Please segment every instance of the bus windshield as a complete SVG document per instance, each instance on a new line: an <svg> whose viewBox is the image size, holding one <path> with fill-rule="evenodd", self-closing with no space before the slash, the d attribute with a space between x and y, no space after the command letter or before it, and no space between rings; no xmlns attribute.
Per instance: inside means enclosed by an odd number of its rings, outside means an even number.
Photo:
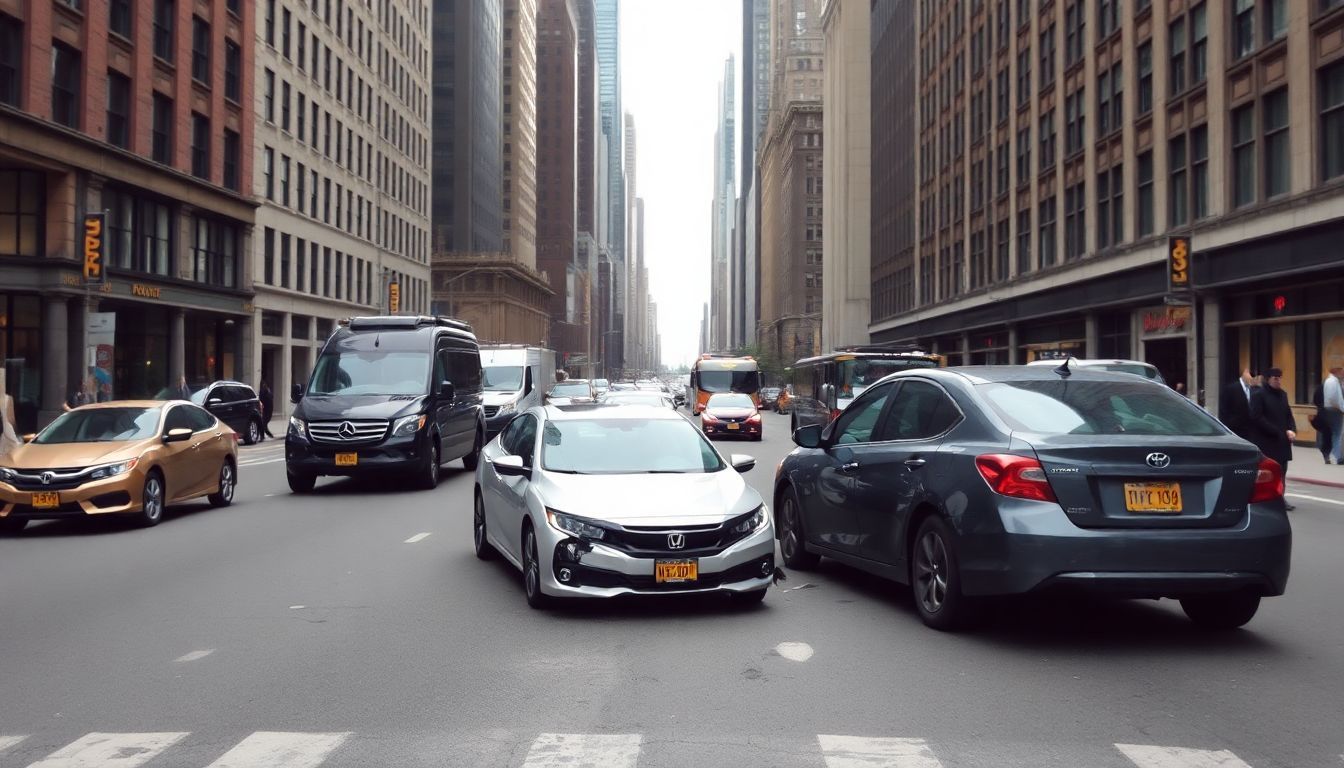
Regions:
<svg viewBox="0 0 1344 768"><path fill-rule="evenodd" d="M701 370L698 376L698 389L710 393L738 392L743 393L755 393L759 389L760 381L759 370Z"/></svg>

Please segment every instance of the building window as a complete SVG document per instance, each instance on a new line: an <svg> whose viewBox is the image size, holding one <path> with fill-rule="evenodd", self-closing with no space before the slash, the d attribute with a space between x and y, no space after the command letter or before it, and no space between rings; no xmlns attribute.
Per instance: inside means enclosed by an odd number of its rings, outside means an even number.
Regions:
<svg viewBox="0 0 1344 768"><path fill-rule="evenodd" d="M207 116L192 112L192 121L191 173L198 178L209 180L210 174L210 122Z"/></svg>
<svg viewBox="0 0 1344 768"><path fill-rule="evenodd" d="M109 30L127 39L131 39L133 14L131 7L131 0L111 0L109 12Z"/></svg>
<svg viewBox="0 0 1344 768"><path fill-rule="evenodd" d="M304 164L300 162L296 164L296 199L295 206L300 213L305 213L307 201L306 196L306 187L307 171Z"/></svg>
<svg viewBox="0 0 1344 768"><path fill-rule="evenodd" d="M263 80L263 116L265 121L273 124L275 120L275 73L269 69L265 69Z"/></svg>
<svg viewBox="0 0 1344 768"><path fill-rule="evenodd" d="M1200 4L1192 9L1189 16L1191 29L1190 68L1192 85L1204 82L1207 77L1207 49L1208 45L1207 10L1205 4Z"/></svg>
<svg viewBox="0 0 1344 768"><path fill-rule="evenodd" d="M210 79L210 64L211 32L209 23L197 16L192 17L192 75L193 79L208 86Z"/></svg>
<svg viewBox="0 0 1344 768"><path fill-rule="evenodd" d="M236 288L238 275L239 233L236 225L197 215L193 220L194 241L192 250L193 278L196 282L219 287Z"/></svg>
<svg viewBox="0 0 1344 768"><path fill-rule="evenodd" d="M0 257L38 257L43 255L45 214L45 175L41 172L0 169Z"/></svg>
<svg viewBox="0 0 1344 768"><path fill-rule="evenodd" d="M153 25L154 45L154 55L163 60L170 63L174 62L176 45L175 32L175 23L176 5L175 0L155 0Z"/></svg>
<svg viewBox="0 0 1344 768"><path fill-rule="evenodd" d="M291 56L291 32L292 18L291 11L287 8L282 8L280 35L281 37L281 53L284 58L289 60Z"/></svg>
<svg viewBox="0 0 1344 768"><path fill-rule="evenodd" d="M129 112L131 84L129 78L114 71L109 71L107 85L107 113L106 118L107 140L110 144L122 148L129 148Z"/></svg>
<svg viewBox="0 0 1344 768"><path fill-rule="evenodd" d="M280 233L280 240L279 284L281 288L290 288L291 256L292 236L288 233Z"/></svg>
<svg viewBox="0 0 1344 768"><path fill-rule="evenodd" d="M80 79L82 68L80 53L61 43L52 41L52 119L56 122L72 128L79 128Z"/></svg>
<svg viewBox="0 0 1344 768"><path fill-rule="evenodd" d="M1155 227L1154 181L1153 155L1151 150L1139 155L1137 159L1138 164L1136 181L1137 189L1137 237L1145 237L1153 234Z"/></svg>
<svg viewBox="0 0 1344 768"><path fill-rule="evenodd" d="M1194 220L1205 219L1209 214L1208 156L1209 146L1207 125L1200 125L1190 131L1191 169L1191 195Z"/></svg>
<svg viewBox="0 0 1344 768"><path fill-rule="evenodd" d="M291 86L288 81L284 81L281 86L280 115L281 113L280 125L281 129L288 132L291 125L290 119L291 115Z"/></svg>
<svg viewBox="0 0 1344 768"><path fill-rule="evenodd" d="M1096 187L1097 209L1097 246L1099 251L1123 242L1123 167L1118 165L1108 170L1098 172Z"/></svg>
<svg viewBox="0 0 1344 768"><path fill-rule="evenodd" d="M226 58L225 63L225 97L237 103L241 103L241 47L236 43L230 40L226 40L225 45Z"/></svg>
<svg viewBox="0 0 1344 768"><path fill-rule="evenodd" d="M4 13L0 13L0 103L16 107L20 106L20 88L24 47L23 42L23 26L18 20Z"/></svg>
<svg viewBox="0 0 1344 768"><path fill-rule="evenodd" d="M1137 50L1138 66L1138 115L1144 115L1152 111L1153 101L1152 64L1152 43L1148 41L1139 46Z"/></svg>
<svg viewBox="0 0 1344 768"><path fill-rule="evenodd" d="M1055 265L1057 249L1056 212L1056 198L1052 196L1041 201L1038 214L1039 226L1039 235L1038 246L1040 267L1044 268Z"/></svg>
<svg viewBox="0 0 1344 768"><path fill-rule="evenodd" d="M1187 44L1185 18L1183 17L1169 24L1169 43L1170 59L1169 82L1169 94L1173 96L1183 92L1186 87L1186 48Z"/></svg>
<svg viewBox="0 0 1344 768"><path fill-rule="evenodd" d="M1265 7L1265 28L1267 40L1271 42L1286 36L1288 28L1288 0L1267 0Z"/></svg>
<svg viewBox="0 0 1344 768"><path fill-rule="evenodd" d="M1344 61L1340 61L1320 71L1319 75L1320 129L1322 173L1323 180L1334 179L1344 175Z"/></svg>
<svg viewBox="0 0 1344 768"><path fill-rule="evenodd" d="M238 133L225 128L223 146L223 183L225 187L237 191L241 191L239 171L240 149L240 137Z"/></svg>
<svg viewBox="0 0 1344 768"><path fill-rule="evenodd" d="M1065 196L1065 260L1074 260L1082 258L1086 251L1086 208L1085 185L1082 181L1067 188Z"/></svg>
<svg viewBox="0 0 1344 768"><path fill-rule="evenodd" d="M1029 48L1019 51L1017 63L1017 103L1020 108L1029 103L1031 95L1031 58Z"/></svg>
<svg viewBox="0 0 1344 768"><path fill-rule="evenodd" d="M1017 212L1017 271L1018 275L1032 272L1031 247L1032 223L1031 218L1031 211L1028 209Z"/></svg>
<svg viewBox="0 0 1344 768"><path fill-rule="evenodd" d="M1042 90L1054 83L1055 75L1055 51L1054 38L1055 26L1052 22L1040 35L1040 77Z"/></svg>
<svg viewBox="0 0 1344 768"><path fill-rule="evenodd" d="M1082 151L1084 145L1085 129L1085 87L1081 87L1065 98L1066 125L1066 157Z"/></svg>
<svg viewBox="0 0 1344 768"><path fill-rule="evenodd" d="M1067 68L1082 60L1085 43L1085 15L1082 0L1078 0L1066 9L1066 39L1065 64Z"/></svg>
<svg viewBox="0 0 1344 768"><path fill-rule="evenodd" d="M270 227L266 227L263 234L264 268L264 283L268 285L275 285L275 243L276 231Z"/></svg>
<svg viewBox="0 0 1344 768"><path fill-rule="evenodd" d="M1168 226L1173 228L1189 224L1188 158L1187 135L1182 135L1170 140L1168 147L1169 194L1169 205Z"/></svg>
<svg viewBox="0 0 1344 768"><path fill-rule="evenodd" d="M1052 108L1041 117L1040 126L1040 168L1042 172L1055 166L1056 135L1055 128L1055 112Z"/></svg>
<svg viewBox="0 0 1344 768"><path fill-rule="evenodd" d="M1263 104L1265 171L1265 197L1271 198L1288 193L1290 188L1291 173L1290 169L1289 106L1287 88L1281 88L1265 97Z"/></svg>
<svg viewBox="0 0 1344 768"><path fill-rule="evenodd" d="M1232 51L1234 60L1243 58L1251 54L1255 49L1255 23L1254 0L1232 0L1233 4L1232 33Z"/></svg>
<svg viewBox="0 0 1344 768"><path fill-rule="evenodd" d="M172 239L175 225L173 211L168 205L146 197L136 195L108 185L102 191L102 205L108 215L107 257L109 265L124 269L153 274L168 275L170 271L170 257L172 253Z"/></svg>
<svg viewBox="0 0 1344 768"><path fill-rule="evenodd" d="M1231 120L1233 207L1241 207L1256 201L1256 151L1255 146L1256 136L1253 104L1248 104L1232 111Z"/></svg>
<svg viewBox="0 0 1344 768"><path fill-rule="evenodd" d="M270 147L264 147L262 168L264 183L265 197L269 200L274 201L274 150Z"/></svg>
<svg viewBox="0 0 1344 768"><path fill-rule="evenodd" d="M163 164L171 165L173 161L173 147L172 143L174 119L173 99L156 92L152 98L153 103L152 128L152 159Z"/></svg>
<svg viewBox="0 0 1344 768"><path fill-rule="evenodd" d="M280 204L287 207L290 205L290 175L291 161L289 155L282 155L279 168L280 182Z"/></svg>

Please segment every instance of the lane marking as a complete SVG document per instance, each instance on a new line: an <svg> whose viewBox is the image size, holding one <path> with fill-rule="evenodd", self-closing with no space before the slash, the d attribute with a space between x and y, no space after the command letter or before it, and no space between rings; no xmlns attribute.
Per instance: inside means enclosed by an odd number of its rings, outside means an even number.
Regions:
<svg viewBox="0 0 1344 768"><path fill-rule="evenodd" d="M641 735L611 735L542 733L533 743L523 764L523 768L635 768L641 745Z"/></svg>
<svg viewBox="0 0 1344 768"><path fill-rule="evenodd" d="M306 606L302 605L291 605L289 610L297 610L306 608Z"/></svg>
<svg viewBox="0 0 1344 768"><path fill-rule="evenodd" d="M271 732L255 732L211 764L206 768L255 768L260 765L269 768L317 768L329 754L338 748L351 736L351 732L324 733Z"/></svg>
<svg viewBox="0 0 1344 768"><path fill-rule="evenodd" d="M215 649L204 649L190 652L174 660L174 663L182 663L195 661L206 657L213 653Z"/></svg>
<svg viewBox="0 0 1344 768"><path fill-rule="evenodd" d="M1213 751L1149 745L1115 744L1115 747L1139 768L1251 768L1230 751Z"/></svg>
<svg viewBox="0 0 1344 768"><path fill-rule="evenodd" d="M22 735L0 735L0 752L1 752L23 741L28 736Z"/></svg>
<svg viewBox="0 0 1344 768"><path fill-rule="evenodd" d="M431 535L429 532L423 532L415 535L407 539L404 543L409 544L413 544L423 540Z"/></svg>
<svg viewBox="0 0 1344 768"><path fill-rule="evenodd" d="M32 764L28 768L135 768L151 760L189 734L184 732L152 733L109 733L93 732L84 736L38 762Z"/></svg>
<svg viewBox="0 0 1344 768"><path fill-rule="evenodd" d="M942 768L942 764L934 754L924 739L912 738L875 738L829 735L817 735L827 768Z"/></svg>
<svg viewBox="0 0 1344 768"><path fill-rule="evenodd" d="M266 465L284 462L285 460L283 456L278 458L270 459L263 459L239 461L238 463L240 467L247 466L257 466Z"/></svg>
<svg viewBox="0 0 1344 768"><path fill-rule="evenodd" d="M814 654L814 650L809 644L801 642L783 642L776 646L775 651L782 657L795 662L807 662Z"/></svg>
<svg viewBox="0 0 1344 768"><path fill-rule="evenodd" d="M1344 506L1344 501L1296 493L1285 493L1284 496L1293 498L1340 506Z"/></svg>

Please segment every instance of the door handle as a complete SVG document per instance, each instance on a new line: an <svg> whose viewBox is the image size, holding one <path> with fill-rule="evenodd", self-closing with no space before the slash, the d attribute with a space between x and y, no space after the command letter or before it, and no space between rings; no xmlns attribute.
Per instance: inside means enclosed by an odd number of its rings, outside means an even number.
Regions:
<svg viewBox="0 0 1344 768"><path fill-rule="evenodd" d="M913 469L921 467L926 464L926 460L919 458L912 458L904 461L905 465Z"/></svg>
<svg viewBox="0 0 1344 768"><path fill-rule="evenodd" d="M843 472L852 472L860 468L860 463L856 461L852 461L841 465L840 470Z"/></svg>

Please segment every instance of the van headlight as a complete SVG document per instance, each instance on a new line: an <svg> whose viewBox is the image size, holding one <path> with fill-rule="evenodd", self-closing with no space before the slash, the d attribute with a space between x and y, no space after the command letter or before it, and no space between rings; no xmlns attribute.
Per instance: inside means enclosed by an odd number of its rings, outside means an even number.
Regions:
<svg viewBox="0 0 1344 768"><path fill-rule="evenodd" d="M606 530L576 517L547 508L546 512L549 523L557 529L581 538L600 540L604 538Z"/></svg>
<svg viewBox="0 0 1344 768"><path fill-rule="evenodd" d="M498 408L497 415L503 415L513 413L516 409L517 405L517 401L511 401L501 404Z"/></svg>
<svg viewBox="0 0 1344 768"><path fill-rule="evenodd" d="M416 414L398 419L393 426L392 436L397 437L411 436L417 433L424 425L427 420L427 414Z"/></svg>
<svg viewBox="0 0 1344 768"><path fill-rule="evenodd" d="M305 421L299 417L291 416L289 423L290 432L296 436L306 438L307 436L307 426Z"/></svg>
<svg viewBox="0 0 1344 768"><path fill-rule="evenodd" d="M97 480L117 476L130 471L138 465L138 458L122 462L100 466L94 469L90 474L90 480Z"/></svg>
<svg viewBox="0 0 1344 768"><path fill-rule="evenodd" d="M731 530L736 534L747 534L755 531L763 527L768 522L768 508L763 503L757 510L734 526Z"/></svg>

